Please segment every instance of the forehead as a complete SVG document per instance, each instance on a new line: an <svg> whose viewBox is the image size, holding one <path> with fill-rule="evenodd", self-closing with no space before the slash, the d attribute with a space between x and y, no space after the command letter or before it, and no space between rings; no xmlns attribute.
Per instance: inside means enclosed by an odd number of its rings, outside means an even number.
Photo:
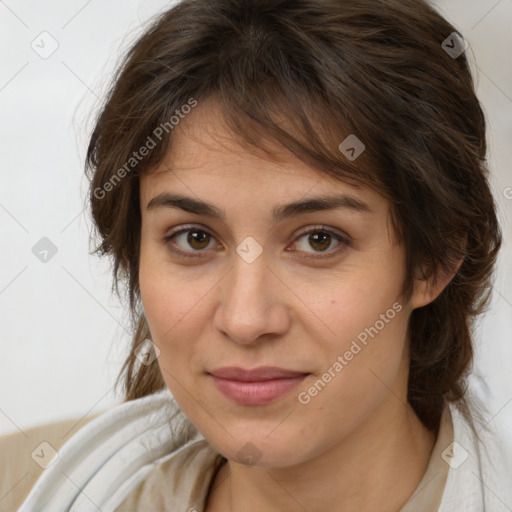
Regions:
<svg viewBox="0 0 512 512"><path fill-rule="evenodd" d="M261 200L266 197L284 198L297 198L311 193L325 195L335 191L360 198L360 203L371 203L385 207L387 202L380 194L358 181L345 176L338 179L307 164L282 145L263 134L257 145L251 145L232 131L223 120L221 106L212 100L198 106L184 118L173 131L167 154L160 164L141 176L141 198L148 199L164 188L206 196L218 195L227 199L235 195L241 197L245 194L253 202L257 195Z"/></svg>

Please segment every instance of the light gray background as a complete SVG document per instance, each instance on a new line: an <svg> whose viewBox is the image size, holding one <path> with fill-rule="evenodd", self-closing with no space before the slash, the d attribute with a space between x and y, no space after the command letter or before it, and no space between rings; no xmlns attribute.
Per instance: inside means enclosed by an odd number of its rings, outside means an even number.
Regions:
<svg viewBox="0 0 512 512"><path fill-rule="evenodd" d="M126 310L111 294L109 263L88 255L91 225L88 213L83 210L87 182L83 175L84 155L93 113L100 103L119 55L140 32L147 19L172 4L165 1L106 0L56 1L0 1L0 160L1 164L0 217L1 235L0 300L2 357L0 361L0 434L15 432L38 424L100 412L122 400L113 394L113 384L128 349L129 338ZM512 72L509 52L512 45L512 0L445 0L435 4L465 37L480 98L488 117L489 157L493 174L492 183L505 236L491 309L479 324L474 383L494 416L493 423L512 426L512 380L511 376L512 284ZM58 251L46 264L37 259L31 249L43 237L49 237ZM43 60L30 45L46 53L58 43L57 51Z"/></svg>

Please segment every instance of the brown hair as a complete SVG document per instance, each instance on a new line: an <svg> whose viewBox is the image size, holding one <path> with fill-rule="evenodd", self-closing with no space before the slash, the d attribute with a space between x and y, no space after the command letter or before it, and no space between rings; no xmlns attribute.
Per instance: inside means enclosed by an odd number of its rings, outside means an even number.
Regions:
<svg viewBox="0 0 512 512"><path fill-rule="evenodd" d="M170 118L184 112L183 105L215 98L221 106L223 118L241 142L254 149L262 147L262 139L275 140L313 168L341 180L350 180L371 186L390 201L396 233L405 246L408 272L402 292L410 297L415 270L420 264L426 278L455 269L457 261L464 258L455 276L435 301L412 312L409 325L411 363L407 399L426 427L436 429L446 400L464 404L465 382L473 358L472 335L475 316L486 309L491 291L491 274L501 242L501 234L487 177L485 121L464 51L458 57L446 51L445 39L453 48L455 28L423 0L356 0L349 2L322 0L185 0L158 16L124 57L97 120L87 151L86 169L91 181L89 197L94 221L102 242L94 251L113 257L114 290L119 293L119 282L126 283L134 330L132 347L115 384L123 382L126 401L163 389L165 384L157 364L141 365L133 352L150 334L140 302L138 275L141 215L138 176L159 164L170 147L174 125ZM337 147L351 133L366 145L362 154L353 162ZM142 158L137 150L149 144L149 139L156 143Z"/></svg>

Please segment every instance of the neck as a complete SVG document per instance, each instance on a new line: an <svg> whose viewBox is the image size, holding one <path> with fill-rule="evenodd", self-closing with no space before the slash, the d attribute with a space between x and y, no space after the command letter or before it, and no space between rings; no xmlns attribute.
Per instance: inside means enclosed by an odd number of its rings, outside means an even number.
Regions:
<svg viewBox="0 0 512 512"><path fill-rule="evenodd" d="M336 446L328 447L317 457L294 467L279 468L249 467L229 460L218 472L212 485L206 508L207 512L244 510L244 512L290 512L303 509L312 512L356 510L363 512L378 510L382 512L397 512L414 492L427 468L435 441L436 436L423 425L409 406L390 393L389 402L371 415L358 429Z"/></svg>

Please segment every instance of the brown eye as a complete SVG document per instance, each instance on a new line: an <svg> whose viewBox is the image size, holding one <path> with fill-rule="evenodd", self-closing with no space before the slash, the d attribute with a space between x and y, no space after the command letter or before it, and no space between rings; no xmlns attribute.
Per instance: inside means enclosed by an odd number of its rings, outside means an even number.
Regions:
<svg viewBox="0 0 512 512"><path fill-rule="evenodd" d="M294 242L292 252L302 252L307 254L302 257L310 259L335 256L350 245L347 239L339 234L322 227L318 227L302 233ZM208 248L211 248L211 243L216 239L207 231L198 227L190 226L181 229L163 238L164 243L169 246L170 250L184 257L204 257L208 252ZM336 245L334 249L330 249L332 245Z"/></svg>
<svg viewBox="0 0 512 512"><path fill-rule="evenodd" d="M349 244L347 239L339 234L322 227L318 227L315 229L311 229L299 235L294 244L297 249L293 249L292 252L300 251L310 255L304 257L306 258L323 258L325 252L325 257L334 256L347 247ZM334 249L330 250L329 249L332 245L336 245ZM314 251L307 250L312 248ZM318 256L314 255L318 252Z"/></svg>
<svg viewBox="0 0 512 512"><path fill-rule="evenodd" d="M164 243L168 244L172 251L184 256L196 257L201 255L200 253L206 252L211 243L214 239L212 235L205 230L195 227L188 227L175 232L165 237L164 238Z"/></svg>
<svg viewBox="0 0 512 512"><path fill-rule="evenodd" d="M324 251L329 248L332 238L330 234L323 232L319 232L315 233L309 234L308 243L315 249L320 251Z"/></svg>
<svg viewBox="0 0 512 512"><path fill-rule="evenodd" d="M186 238L186 242L191 245L189 246L195 249L202 249L206 248L210 239L210 235L204 231L196 230L191 230L187 232L188 236ZM205 244L205 239L207 243Z"/></svg>

